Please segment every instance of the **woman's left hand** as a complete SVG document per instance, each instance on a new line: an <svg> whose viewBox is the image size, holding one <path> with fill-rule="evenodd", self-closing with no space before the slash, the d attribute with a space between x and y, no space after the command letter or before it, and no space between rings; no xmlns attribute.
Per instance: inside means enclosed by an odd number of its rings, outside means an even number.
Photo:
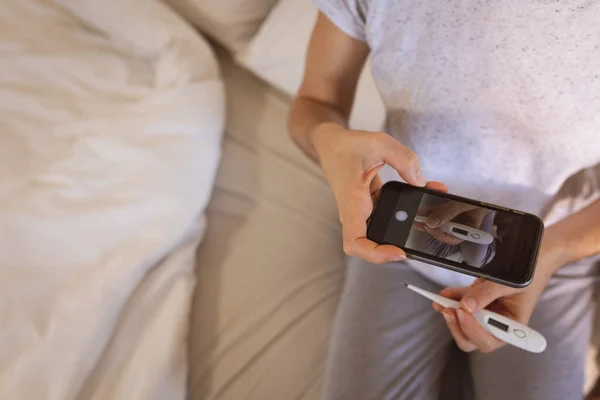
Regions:
<svg viewBox="0 0 600 400"><path fill-rule="evenodd" d="M442 307L434 302L433 308L442 313L453 336L459 348L466 352L478 350L486 354L502 347L505 343L487 332L477 321L472 314L484 308L506 316L523 324L527 325L537 302L549 280L552 274L558 267L550 257L544 257L543 248L540 256L536 273L533 281L528 287L519 289L501 285L479 278L470 287L448 288L441 291L439 295L461 301L461 308L456 310Z"/></svg>

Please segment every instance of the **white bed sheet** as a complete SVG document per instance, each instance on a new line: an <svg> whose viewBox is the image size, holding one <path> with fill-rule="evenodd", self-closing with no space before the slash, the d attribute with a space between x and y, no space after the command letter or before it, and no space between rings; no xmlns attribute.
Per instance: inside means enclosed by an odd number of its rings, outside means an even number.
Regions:
<svg viewBox="0 0 600 400"><path fill-rule="evenodd" d="M207 44L160 2L140 0L64 0L60 1L0 0L0 399L184 399L186 389L188 320L193 289L195 250L204 230L203 212L209 198L218 161L224 117L223 90L215 58Z"/></svg>

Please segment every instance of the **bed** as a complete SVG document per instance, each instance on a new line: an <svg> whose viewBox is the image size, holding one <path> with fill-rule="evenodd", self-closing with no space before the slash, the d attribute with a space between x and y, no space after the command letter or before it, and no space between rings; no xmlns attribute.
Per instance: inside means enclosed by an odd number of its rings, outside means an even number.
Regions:
<svg viewBox="0 0 600 400"><path fill-rule="evenodd" d="M224 116L224 92L216 60L208 43L163 3L155 1L47 0L0 0L0 314L0 399L77 399L185 399L187 390L189 315L195 280L195 254L205 229L204 211L210 196L219 159Z"/></svg>
<svg viewBox="0 0 600 400"><path fill-rule="evenodd" d="M332 320L343 284L345 259L341 249L341 236L334 200L319 170L304 157L287 138L286 121L291 97L300 83L305 47L317 11L310 0L167 0L179 15L157 0L0 0L0 188L0 399L128 399L319 400ZM367 69L363 74L351 123L356 127L379 130L385 113ZM201 35L181 20L185 17L217 44L217 59ZM594 352L590 352L590 384L595 376Z"/></svg>

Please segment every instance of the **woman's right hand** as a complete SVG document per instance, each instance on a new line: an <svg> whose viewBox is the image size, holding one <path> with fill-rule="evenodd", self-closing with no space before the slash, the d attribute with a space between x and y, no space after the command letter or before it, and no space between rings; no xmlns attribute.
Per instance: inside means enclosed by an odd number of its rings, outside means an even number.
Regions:
<svg viewBox="0 0 600 400"><path fill-rule="evenodd" d="M404 260L406 256L403 250L391 245L379 245L366 238L366 222L373 209L373 201L382 186L378 173L385 163L394 168L407 183L417 186L426 186L434 190L447 191L446 186L438 182L427 183L420 170L416 154L386 133L350 130L333 123L324 123L316 127L310 134L311 141L318 155L320 164L327 180L333 191L336 200L343 229L343 246L345 254L360 258L375 264Z"/></svg>

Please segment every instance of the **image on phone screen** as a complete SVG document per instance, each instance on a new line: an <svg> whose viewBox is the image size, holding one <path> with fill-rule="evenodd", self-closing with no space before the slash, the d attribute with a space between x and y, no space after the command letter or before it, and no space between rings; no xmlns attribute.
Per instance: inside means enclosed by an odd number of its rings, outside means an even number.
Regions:
<svg viewBox="0 0 600 400"><path fill-rule="evenodd" d="M484 268L488 271L506 272L510 269L521 225L522 216L512 212L491 209L414 190L415 191L404 191L398 200L384 236L384 241L398 246L474 268Z"/></svg>

